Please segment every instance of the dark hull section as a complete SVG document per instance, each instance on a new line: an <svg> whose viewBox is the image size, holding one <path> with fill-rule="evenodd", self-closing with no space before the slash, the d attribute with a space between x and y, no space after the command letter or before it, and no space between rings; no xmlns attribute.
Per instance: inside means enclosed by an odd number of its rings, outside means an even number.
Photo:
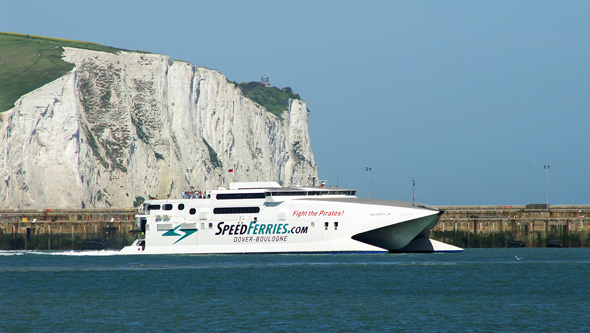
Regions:
<svg viewBox="0 0 590 333"><path fill-rule="evenodd" d="M391 251L400 250L406 246L417 236L432 228L438 221L442 212L417 219L407 221L380 228L375 229L352 236L352 239Z"/></svg>
<svg viewBox="0 0 590 333"><path fill-rule="evenodd" d="M455 246L434 240L424 237L419 236L404 247L400 249L396 250L391 250L388 252L395 253L447 253L462 252L464 249Z"/></svg>

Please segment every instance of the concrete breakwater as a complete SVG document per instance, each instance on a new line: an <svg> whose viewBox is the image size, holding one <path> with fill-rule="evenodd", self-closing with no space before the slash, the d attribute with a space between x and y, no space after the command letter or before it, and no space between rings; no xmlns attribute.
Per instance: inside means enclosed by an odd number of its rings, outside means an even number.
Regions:
<svg viewBox="0 0 590 333"><path fill-rule="evenodd" d="M561 206L530 205L524 206L443 206L437 207L445 211L437 225L430 232L428 237L464 248L481 247L499 247L514 246L543 247L547 246L590 247L590 224L586 221L590 213L590 205ZM117 249L133 242L134 236L131 231L135 228L135 209L104 209L56 210L46 209L44 210L0 210L0 249L6 250L29 249L80 249L96 240L110 248Z"/></svg>
<svg viewBox="0 0 590 333"><path fill-rule="evenodd" d="M517 206L439 206L438 208L445 211L437 225L430 232L431 238L465 248L479 248L517 246L538 247L554 246L573 247L590 247L590 224L588 220L590 216L590 205L558 205L532 204Z"/></svg>
<svg viewBox="0 0 590 333"><path fill-rule="evenodd" d="M131 232L135 226L135 217L136 211L132 209L82 209L78 210L50 209L43 210L0 210L0 249L5 250L33 249L38 250L80 250L84 248L105 247L116 249L129 244L133 241L134 236Z"/></svg>

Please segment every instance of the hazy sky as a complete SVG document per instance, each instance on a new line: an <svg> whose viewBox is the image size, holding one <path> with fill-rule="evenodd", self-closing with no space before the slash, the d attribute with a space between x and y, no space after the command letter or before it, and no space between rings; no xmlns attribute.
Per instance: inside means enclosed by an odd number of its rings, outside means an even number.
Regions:
<svg viewBox="0 0 590 333"><path fill-rule="evenodd" d="M196 1L56 1L0 0L0 31L4 31L95 42L113 47L151 51L220 71L234 82L255 81L267 73L273 86L293 88L308 103L310 134L320 177L335 185L357 188L359 197L367 197L369 175L364 168L370 165L370 197L412 201L412 179L416 181L416 201L437 205L514 205L546 202L546 165L550 165L548 176L549 204L590 204L590 1Z"/></svg>

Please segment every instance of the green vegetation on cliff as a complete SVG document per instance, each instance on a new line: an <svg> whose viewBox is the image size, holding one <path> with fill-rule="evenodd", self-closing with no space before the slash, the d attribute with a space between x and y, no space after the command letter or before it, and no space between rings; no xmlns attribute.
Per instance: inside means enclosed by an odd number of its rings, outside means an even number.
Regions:
<svg viewBox="0 0 590 333"><path fill-rule="evenodd" d="M265 87L261 82L252 82L246 83L244 82L237 85L241 90L244 96L266 108L270 112L279 117L281 117L282 112L288 110L288 99L301 99L299 95L293 93L290 87L283 88L282 90L276 87Z"/></svg>
<svg viewBox="0 0 590 333"><path fill-rule="evenodd" d="M220 168L222 167L222 163L220 162L217 154L215 151L203 137L203 141L207 148L208 149L210 158L211 164L213 167L214 168Z"/></svg>
<svg viewBox="0 0 590 333"><path fill-rule="evenodd" d="M14 103L22 96L59 78L73 69L74 65L66 62L62 59L64 47L68 47L113 53L127 50L114 48L93 43L13 33L0 32L0 114L14 107ZM301 99L299 95L293 93L291 88L266 87L260 82L239 83L233 83L240 88L244 96L259 104L275 115L281 117L282 112L288 110L288 99Z"/></svg>
<svg viewBox="0 0 590 333"><path fill-rule="evenodd" d="M74 65L62 60L63 47L69 47L114 53L121 50L93 43L20 34L0 32L0 112L4 112L14 107L14 103L22 96L44 85L57 79L73 69Z"/></svg>

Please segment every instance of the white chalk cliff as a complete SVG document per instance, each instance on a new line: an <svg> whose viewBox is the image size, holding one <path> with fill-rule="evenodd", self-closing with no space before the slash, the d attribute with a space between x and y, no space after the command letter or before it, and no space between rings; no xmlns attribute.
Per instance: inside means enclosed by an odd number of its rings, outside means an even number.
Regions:
<svg viewBox="0 0 590 333"><path fill-rule="evenodd" d="M277 181L284 185L310 185L317 176L317 169L311 149L307 123L308 111L304 101L290 100L289 109L279 118L242 95L241 90L218 72L160 55L129 52L111 53L65 48L64 60L76 65L72 72L20 98L12 109L0 115L0 208L132 208L136 197L176 198L182 191L210 189L228 185L232 181Z"/></svg>

